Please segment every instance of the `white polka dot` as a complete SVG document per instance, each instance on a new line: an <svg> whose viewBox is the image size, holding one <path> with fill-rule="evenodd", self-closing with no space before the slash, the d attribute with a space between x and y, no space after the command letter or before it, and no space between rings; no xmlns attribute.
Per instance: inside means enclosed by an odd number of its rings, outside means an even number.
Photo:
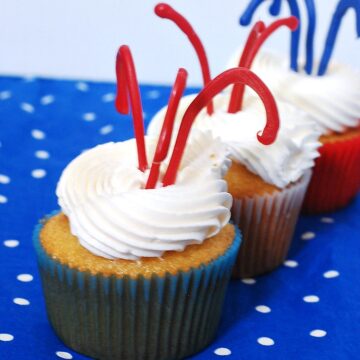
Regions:
<svg viewBox="0 0 360 360"><path fill-rule="evenodd" d="M327 332L323 330L319 329L314 329L316 330L312 330L310 333L310 336L317 337L323 337L327 335Z"/></svg>
<svg viewBox="0 0 360 360"><path fill-rule="evenodd" d="M22 298L15 298L14 297L13 302L18 305L25 306L30 305L30 304L29 300Z"/></svg>
<svg viewBox="0 0 360 360"><path fill-rule="evenodd" d="M47 95L43 96L40 100L40 103L43 105L48 105L54 102L55 98L53 95Z"/></svg>
<svg viewBox="0 0 360 360"><path fill-rule="evenodd" d="M308 231L310 232L306 232L301 235L301 239L304 240L310 240L314 238L315 238L315 233L313 232Z"/></svg>
<svg viewBox="0 0 360 360"><path fill-rule="evenodd" d="M143 112L143 118L146 119L147 115L147 113Z"/></svg>
<svg viewBox="0 0 360 360"><path fill-rule="evenodd" d="M2 333L0 335L0 341L12 341L14 338L14 336L10 334Z"/></svg>
<svg viewBox="0 0 360 360"><path fill-rule="evenodd" d="M57 351L56 354L59 358L66 359L73 359L73 357L70 353L61 351Z"/></svg>
<svg viewBox="0 0 360 360"><path fill-rule="evenodd" d="M80 91L81 91L85 92L88 91L89 87L87 83L83 82L80 82L76 83L75 87Z"/></svg>
<svg viewBox="0 0 360 360"><path fill-rule="evenodd" d="M35 110L33 105L28 103L22 103L21 102L20 107L23 111L30 113L33 113L34 111Z"/></svg>
<svg viewBox="0 0 360 360"><path fill-rule="evenodd" d="M89 121L94 121L96 118L96 114L92 112L88 112L90 113L84 113L82 117L83 119L83 120L87 121L91 122Z"/></svg>
<svg viewBox="0 0 360 360"><path fill-rule="evenodd" d="M33 280L33 276L30 274L20 274L17 276L17 280L21 281L22 282L31 282Z"/></svg>
<svg viewBox="0 0 360 360"><path fill-rule="evenodd" d="M0 93L0 100L5 100L10 98L12 94L10 91L3 91L1 92Z"/></svg>
<svg viewBox="0 0 360 360"><path fill-rule="evenodd" d="M331 224L329 223L334 223L334 219L330 217L322 217L321 220L321 222Z"/></svg>
<svg viewBox="0 0 360 360"><path fill-rule="evenodd" d="M160 92L157 90L150 90L152 91L148 91L146 94L146 97L149 99L156 99L160 97Z"/></svg>
<svg viewBox="0 0 360 360"><path fill-rule="evenodd" d="M45 134L43 131L37 129L33 129L31 132L32 137L38 140L40 140L44 139L46 135Z"/></svg>
<svg viewBox="0 0 360 360"><path fill-rule="evenodd" d="M99 131L100 134L102 135L106 135L112 132L113 130L113 126L111 125L105 125L107 126L103 126Z"/></svg>
<svg viewBox="0 0 360 360"><path fill-rule="evenodd" d="M294 268L298 266L298 262L294 260L286 260L284 263L285 266L292 268Z"/></svg>
<svg viewBox="0 0 360 360"><path fill-rule="evenodd" d="M0 194L0 203L2 204L7 203L8 200L6 196Z"/></svg>
<svg viewBox="0 0 360 360"><path fill-rule="evenodd" d="M320 301L320 298L318 296L314 295L309 295L304 297L303 296L303 300L308 303L316 303Z"/></svg>
<svg viewBox="0 0 360 360"><path fill-rule="evenodd" d="M257 311L261 313L269 313L271 312L271 308L265 305L259 305L255 307L256 311Z"/></svg>
<svg viewBox="0 0 360 360"><path fill-rule="evenodd" d="M33 171L32 169L31 176L38 179L42 178L46 176L46 171L43 169L34 169Z"/></svg>
<svg viewBox="0 0 360 360"><path fill-rule="evenodd" d="M256 280L251 278L243 278L245 279L241 279L241 280L244 284L251 285L256 283Z"/></svg>
<svg viewBox="0 0 360 360"><path fill-rule="evenodd" d="M324 277L328 279L337 277L341 274L337 271L335 270L328 270L330 271L326 271L323 275Z"/></svg>
<svg viewBox="0 0 360 360"><path fill-rule="evenodd" d="M2 184L6 184L10 183L10 178L7 176L3 174L0 174L0 183Z"/></svg>
<svg viewBox="0 0 360 360"><path fill-rule="evenodd" d="M39 150L35 152L35 157L39 158L40 159L47 159L51 156L50 155L47 151L43 150Z"/></svg>
<svg viewBox="0 0 360 360"><path fill-rule="evenodd" d="M102 97L102 101L105 102L109 102L114 101L115 97L115 94L113 93L106 93L108 94L104 94Z"/></svg>
<svg viewBox="0 0 360 360"><path fill-rule="evenodd" d="M5 244L3 245L9 248L14 248L18 246L19 245L19 241L18 240L8 239L10 240L5 240L3 243Z"/></svg>
<svg viewBox="0 0 360 360"><path fill-rule="evenodd" d="M214 355L215 354L219 356L226 356L231 355L231 351L227 348L218 348L214 351Z"/></svg>
<svg viewBox="0 0 360 360"><path fill-rule="evenodd" d="M275 344L274 340L268 337L261 337L257 339L257 341L260 345L267 346L271 346Z"/></svg>

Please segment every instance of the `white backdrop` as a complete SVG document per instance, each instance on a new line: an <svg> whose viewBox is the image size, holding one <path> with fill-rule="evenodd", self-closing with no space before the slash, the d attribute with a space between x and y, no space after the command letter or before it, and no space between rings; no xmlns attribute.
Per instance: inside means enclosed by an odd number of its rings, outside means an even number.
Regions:
<svg viewBox="0 0 360 360"><path fill-rule="evenodd" d="M153 8L157 1L151 0L0 0L0 74L28 75L103 80L114 80L114 59L118 46L125 43L131 46L134 56L140 81L147 83L172 83L178 67L184 66L190 73L189 84L201 84L201 75L195 54L186 38L173 24L154 15ZM207 50L213 76L223 69L233 51L242 45L249 29L238 26L239 16L248 2L247 0L186 0L169 0L169 3L188 18L203 40ZM354 65L360 64L360 40L355 40L355 17L353 13L348 13L336 47L334 57L339 60ZM322 50L326 31L337 0L317 0L318 14L317 50ZM287 30L282 30L264 45L288 53L289 35ZM264 4L256 19L270 20L267 14L268 4Z"/></svg>

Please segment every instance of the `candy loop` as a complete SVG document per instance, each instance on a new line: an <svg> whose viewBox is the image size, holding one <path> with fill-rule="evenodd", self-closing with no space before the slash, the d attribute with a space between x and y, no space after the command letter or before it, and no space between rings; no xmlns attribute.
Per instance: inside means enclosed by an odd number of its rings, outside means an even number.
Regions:
<svg viewBox="0 0 360 360"><path fill-rule="evenodd" d="M286 18L275 21L267 27L262 27L260 23L256 23L254 27L250 33L248 40L245 46L244 51L240 59L239 66L244 67L250 69L253 62L259 50L264 43L275 31L284 26L289 28L291 31L295 31L300 23L297 18L293 16ZM233 88L230 99L228 112L235 113L241 110L244 92L244 88L245 88L243 84L236 84Z"/></svg>
<svg viewBox="0 0 360 360"><path fill-rule="evenodd" d="M154 10L157 16L166 19L170 20L175 23L182 32L187 36L197 55L201 68L204 86L211 80L210 70L208 61L205 49L199 37L189 22L185 19L183 15L174 10L171 6L165 3L160 3L156 5ZM213 113L213 105L211 101L207 106L207 110L210 115Z"/></svg>
<svg viewBox="0 0 360 360"><path fill-rule="evenodd" d="M158 141L155 153L145 189L152 189L155 187L158 180L161 163L167 156L171 140L176 115L179 103L184 91L186 84L188 74L186 70L180 67L174 85L172 89L167 108L164 120Z"/></svg>
<svg viewBox="0 0 360 360"><path fill-rule="evenodd" d="M349 9L353 8L355 12L356 18L356 28L357 36L360 37L360 0L340 0L333 16L332 21L330 25L326 40L324 49L319 66L318 75L321 76L325 74L327 70L334 48L337 37L343 18Z"/></svg>
<svg viewBox="0 0 360 360"><path fill-rule="evenodd" d="M115 103L117 111L122 114L129 114L129 98L130 101L133 118L134 129L136 141L138 158L138 166L139 170L144 171L148 168L146 152L144 134L145 134L144 127L143 114L139 87L137 79L136 72L131 52L128 46L124 45L119 48L116 60L117 92Z"/></svg>
<svg viewBox="0 0 360 360"><path fill-rule="evenodd" d="M262 132L257 134L258 141L265 145L270 145L275 141L279 127L279 115L275 100L270 91L258 76L246 68L235 68L226 71L219 75L208 83L200 93L195 98L187 109L182 119L180 127L171 158L163 180L163 185L166 186L174 184L177 172L180 165L183 154L190 131L196 117L199 113L211 100L215 96L225 89L228 85L240 83L250 86L260 97L264 104L266 112L266 124Z"/></svg>

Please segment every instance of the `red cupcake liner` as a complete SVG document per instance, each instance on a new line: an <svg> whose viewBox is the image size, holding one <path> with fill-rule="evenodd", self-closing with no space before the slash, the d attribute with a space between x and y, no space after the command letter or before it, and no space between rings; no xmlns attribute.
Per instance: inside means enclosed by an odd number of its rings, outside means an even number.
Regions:
<svg viewBox="0 0 360 360"><path fill-rule="evenodd" d="M303 209L303 213L307 214L311 214L334 211L347 205L356 195L360 188L360 135L348 140L325 144L319 149L320 155L316 160L312 178L304 201Z"/></svg>

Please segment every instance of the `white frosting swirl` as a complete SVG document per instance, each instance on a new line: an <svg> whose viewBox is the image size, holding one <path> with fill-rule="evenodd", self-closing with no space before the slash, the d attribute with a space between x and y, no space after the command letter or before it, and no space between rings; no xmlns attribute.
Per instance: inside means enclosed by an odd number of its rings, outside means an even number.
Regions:
<svg viewBox="0 0 360 360"><path fill-rule="evenodd" d="M251 68L269 87L277 99L289 102L293 105L308 113L311 118L319 124L322 134L326 134L330 132L343 132L348 128L360 126L360 72L353 69L347 66L332 62L329 67L327 73L323 76L310 76L303 72L295 72L291 70L287 59L278 55L266 52L259 52L255 58L254 62ZM237 66L238 60L240 56L240 52L229 62L229 67Z"/></svg>
<svg viewBox="0 0 360 360"><path fill-rule="evenodd" d="M136 260L142 257L159 257L168 250L182 251L187 245L199 243L218 233L229 220L232 201L225 182L222 178L230 165L228 154L220 140L214 140L210 133L197 132L192 138L185 151L184 157L180 167L175 185L148 190L144 189L148 175L148 171L144 173L137 169L136 144L134 139L123 142L103 144L85 152L73 160L64 170L59 181L56 192L62 211L68 216L72 233L79 238L80 244L96 255L111 259L118 258ZM150 155L154 153L156 142L154 138L146 137L147 150ZM161 179L167 167L166 160L161 168Z"/></svg>
<svg viewBox="0 0 360 360"><path fill-rule="evenodd" d="M320 134L314 122L308 119L305 113L300 112L288 103L278 103L280 118L280 128L275 142L270 145L263 145L257 139L256 134L264 128L266 116L264 108L260 100L254 97L248 98L242 111L232 114L228 113L227 108L230 96L221 94L214 99L215 112L210 116L203 109L196 119L194 126L199 129L212 131L214 136L219 136L229 149L233 161L243 164L251 171L259 176L267 183L283 188L289 184L298 180L306 171L314 165L314 160L319 154L317 150L320 144L318 138ZM151 136L159 133L166 109L164 107L152 120L147 131ZM196 95L190 95L182 99L178 110L176 123L179 124L184 112Z"/></svg>

